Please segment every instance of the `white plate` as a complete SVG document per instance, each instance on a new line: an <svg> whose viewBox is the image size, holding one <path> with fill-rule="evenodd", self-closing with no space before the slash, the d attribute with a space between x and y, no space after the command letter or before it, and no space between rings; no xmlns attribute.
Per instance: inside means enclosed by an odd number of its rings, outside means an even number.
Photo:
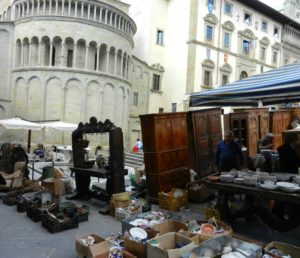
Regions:
<svg viewBox="0 0 300 258"><path fill-rule="evenodd" d="M277 185L273 184L274 185L270 184L260 184L260 187L265 190L275 190L279 187Z"/></svg>
<svg viewBox="0 0 300 258"><path fill-rule="evenodd" d="M282 190L288 192L296 192L300 190L300 186L297 184L286 182L277 182L276 185Z"/></svg>
<svg viewBox="0 0 300 258"><path fill-rule="evenodd" d="M149 221L144 219L136 219L132 221L131 220L130 224L135 226L138 227L136 226L141 226L145 225L147 228L149 224Z"/></svg>
<svg viewBox="0 0 300 258"><path fill-rule="evenodd" d="M142 229L137 227L134 227L129 230L131 231L129 231L131 236L137 238L142 239L146 239L147 237L147 233L146 231Z"/></svg>

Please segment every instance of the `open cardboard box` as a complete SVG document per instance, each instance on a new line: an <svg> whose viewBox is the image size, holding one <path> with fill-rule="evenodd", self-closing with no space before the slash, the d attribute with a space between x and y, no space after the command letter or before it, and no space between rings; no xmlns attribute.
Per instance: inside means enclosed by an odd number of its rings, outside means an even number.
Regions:
<svg viewBox="0 0 300 258"><path fill-rule="evenodd" d="M159 232L160 236L161 235L171 232L178 232L184 230L182 231L186 231L188 230L188 226L185 224L181 222L170 220L168 220L152 226L150 228L154 230Z"/></svg>
<svg viewBox="0 0 300 258"><path fill-rule="evenodd" d="M109 251L109 244L107 240L95 234L85 234L87 235L83 235L76 237L76 242L75 244L77 253L79 257L94 258L99 256L100 255ZM79 240L88 236L92 236L95 240L95 243L91 246L86 246Z"/></svg>
<svg viewBox="0 0 300 258"><path fill-rule="evenodd" d="M188 252L192 250L195 246L195 245L192 240L191 240L184 236L179 234L179 233L172 232L154 238L151 240L155 240L158 242L158 246L152 246L150 242L152 241L150 240L147 241L147 257L156 258L180 258L182 253Z"/></svg>
<svg viewBox="0 0 300 258"><path fill-rule="evenodd" d="M136 256L135 256L129 252L125 250L122 250L123 256L125 258L141 258ZM104 253L100 255L95 256L94 258L108 258L109 256L109 252L105 252L107 253Z"/></svg>

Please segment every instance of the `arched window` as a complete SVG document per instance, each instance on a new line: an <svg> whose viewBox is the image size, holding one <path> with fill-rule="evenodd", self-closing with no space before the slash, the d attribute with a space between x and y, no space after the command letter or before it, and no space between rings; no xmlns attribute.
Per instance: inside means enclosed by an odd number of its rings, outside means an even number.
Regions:
<svg viewBox="0 0 300 258"><path fill-rule="evenodd" d="M240 80L243 79L247 78L248 76L248 74L244 71L242 71L240 75Z"/></svg>

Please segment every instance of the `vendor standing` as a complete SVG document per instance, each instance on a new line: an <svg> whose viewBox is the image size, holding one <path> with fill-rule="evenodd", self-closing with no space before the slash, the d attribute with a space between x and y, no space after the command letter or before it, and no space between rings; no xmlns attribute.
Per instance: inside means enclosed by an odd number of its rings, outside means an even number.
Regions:
<svg viewBox="0 0 300 258"><path fill-rule="evenodd" d="M216 158L216 164L220 172L221 171L229 171L232 169L239 169L240 165L243 165L243 157L242 150L240 144L235 141L234 140L234 136L232 131L227 130L224 134L224 140L223 140L219 143L217 147Z"/></svg>
<svg viewBox="0 0 300 258"><path fill-rule="evenodd" d="M300 161L297 148L299 148L298 141L298 134L296 133L286 133L284 137L284 144L277 148L279 155L279 165L280 171L284 172L293 173L298 173L298 167L300 167Z"/></svg>
<svg viewBox="0 0 300 258"><path fill-rule="evenodd" d="M274 146L273 142L274 138L274 134L272 133L267 133L264 137L259 140L257 144L257 153L260 153L261 150L272 150Z"/></svg>

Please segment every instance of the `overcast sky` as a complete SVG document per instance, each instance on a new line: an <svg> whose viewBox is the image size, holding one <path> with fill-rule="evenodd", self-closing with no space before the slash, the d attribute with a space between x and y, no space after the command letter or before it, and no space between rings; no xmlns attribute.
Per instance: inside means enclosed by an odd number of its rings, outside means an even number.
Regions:
<svg viewBox="0 0 300 258"><path fill-rule="evenodd" d="M283 8L283 4L284 0L261 0L259 1L263 2L268 5L272 7L277 10L279 10Z"/></svg>

